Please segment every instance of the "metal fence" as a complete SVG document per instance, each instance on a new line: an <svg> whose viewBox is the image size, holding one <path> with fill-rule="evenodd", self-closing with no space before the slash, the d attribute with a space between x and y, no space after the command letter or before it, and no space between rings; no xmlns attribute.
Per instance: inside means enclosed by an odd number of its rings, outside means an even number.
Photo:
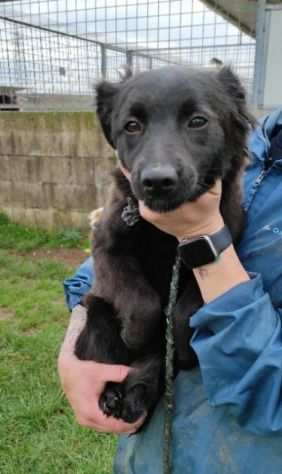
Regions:
<svg viewBox="0 0 282 474"><path fill-rule="evenodd" d="M102 77L114 80L118 77L117 68L126 63L132 65L136 71L158 67L170 63L176 63L207 66L212 58L231 64L245 83L248 90L252 91L256 43L253 31L240 21L248 15L249 2L239 2L240 15L229 15L216 1L204 3L198 0L5 0L0 3L0 97L10 97L23 96L30 107L39 108L44 98L48 98L48 104L53 103L53 108L64 108L70 103L74 108L74 98L78 99L77 108L87 108L90 102L84 99L93 95L93 84Z"/></svg>

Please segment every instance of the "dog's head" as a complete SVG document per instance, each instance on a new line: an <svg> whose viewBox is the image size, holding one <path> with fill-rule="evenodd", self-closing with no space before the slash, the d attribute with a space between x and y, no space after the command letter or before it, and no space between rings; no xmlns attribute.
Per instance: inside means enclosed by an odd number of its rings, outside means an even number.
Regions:
<svg viewBox="0 0 282 474"><path fill-rule="evenodd" d="M144 200L146 205L152 209L161 212L175 209L184 202L194 199L213 185L217 177L225 180L241 168L244 160L249 121L247 113L244 90L237 76L227 67L213 70L195 69L179 66L173 66L142 73L132 77L128 77L122 82L117 84L103 82L97 86L97 111L105 136L110 144L117 150L119 158L124 167L131 172L131 186L134 194L138 200Z"/></svg>

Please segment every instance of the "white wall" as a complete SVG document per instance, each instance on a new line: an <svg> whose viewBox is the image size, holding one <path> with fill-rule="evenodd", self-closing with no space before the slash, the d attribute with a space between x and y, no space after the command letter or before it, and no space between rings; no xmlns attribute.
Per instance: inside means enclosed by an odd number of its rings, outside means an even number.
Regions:
<svg viewBox="0 0 282 474"><path fill-rule="evenodd" d="M282 5L281 7L272 9L267 12L266 31L266 43L265 66L263 97L263 108L275 108L282 105Z"/></svg>

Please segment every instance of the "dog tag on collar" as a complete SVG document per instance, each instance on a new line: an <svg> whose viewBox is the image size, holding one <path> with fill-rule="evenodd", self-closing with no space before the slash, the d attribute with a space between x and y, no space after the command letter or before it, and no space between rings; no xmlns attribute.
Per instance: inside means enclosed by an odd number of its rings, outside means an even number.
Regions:
<svg viewBox="0 0 282 474"><path fill-rule="evenodd" d="M138 208L131 197L127 197L127 204L123 209L121 215L121 217L125 224L129 227L133 227L140 219L139 209Z"/></svg>

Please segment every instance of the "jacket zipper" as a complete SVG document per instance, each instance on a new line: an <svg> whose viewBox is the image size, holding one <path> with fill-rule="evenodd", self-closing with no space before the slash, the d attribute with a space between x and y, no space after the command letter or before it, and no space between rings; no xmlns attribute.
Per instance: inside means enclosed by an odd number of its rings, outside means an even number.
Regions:
<svg viewBox="0 0 282 474"><path fill-rule="evenodd" d="M268 169L263 169L260 173L258 177L256 178L255 183L255 187L259 186L268 172L270 170Z"/></svg>
<svg viewBox="0 0 282 474"><path fill-rule="evenodd" d="M252 187L252 192L250 198L250 199L244 206L244 211L247 212L251 205L256 194L257 190L257 189L263 180L264 178L268 173L270 169L271 168L264 168L260 173L257 178L256 178Z"/></svg>

